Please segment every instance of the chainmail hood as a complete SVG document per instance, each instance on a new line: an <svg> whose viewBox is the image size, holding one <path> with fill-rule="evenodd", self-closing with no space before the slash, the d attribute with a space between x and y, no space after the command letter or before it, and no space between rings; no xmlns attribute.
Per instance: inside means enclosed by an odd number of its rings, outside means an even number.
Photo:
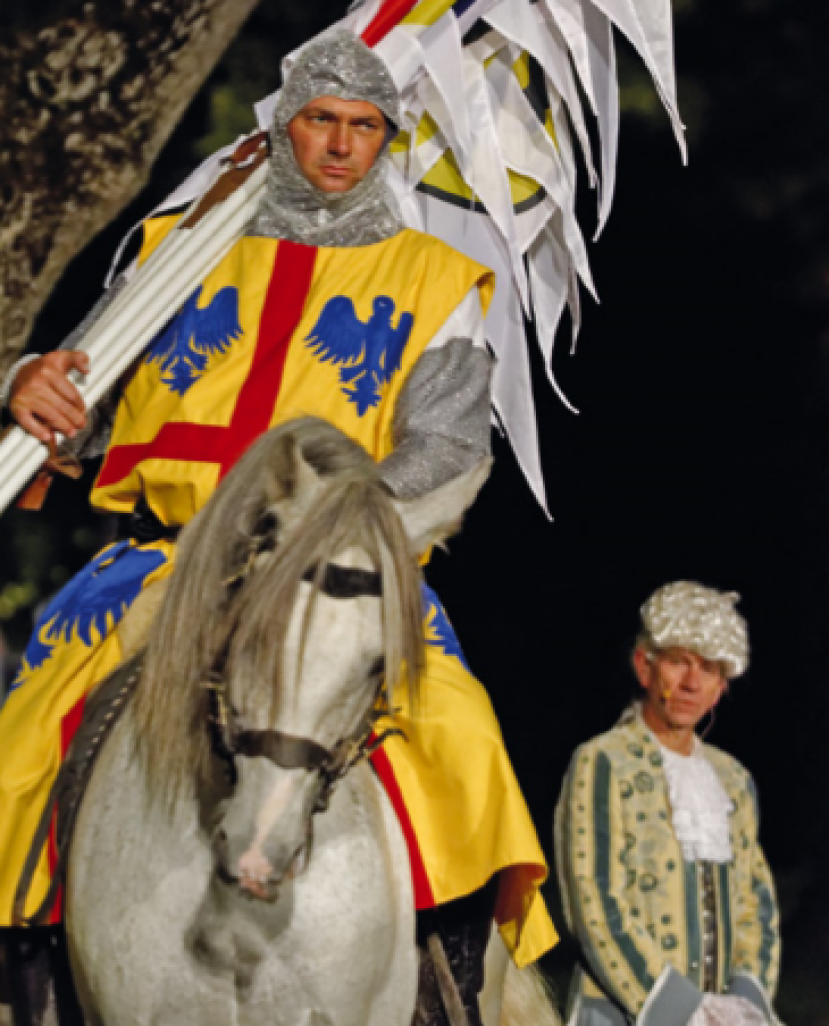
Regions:
<svg viewBox="0 0 829 1026"><path fill-rule="evenodd" d="M721 592L694 582L678 581L663 586L650 597L640 610L644 631L657 650L675 647L687 649L706 659L714 660L724 664L729 678L741 675L748 666L748 636L745 620L735 608L740 596L735 592Z"/></svg>
<svg viewBox="0 0 829 1026"><path fill-rule="evenodd" d="M336 29L314 40L302 49L288 71L275 108L271 134L271 151L269 174L263 201L246 234L279 238L313 246L354 247L382 241L398 233L404 227L395 199L386 180L389 139L368 174L347 193L326 193L310 183L302 173L295 159L287 128L290 121L307 103L323 95L375 104L395 129L401 122L400 98L392 78L383 61L356 36L347 30Z"/></svg>

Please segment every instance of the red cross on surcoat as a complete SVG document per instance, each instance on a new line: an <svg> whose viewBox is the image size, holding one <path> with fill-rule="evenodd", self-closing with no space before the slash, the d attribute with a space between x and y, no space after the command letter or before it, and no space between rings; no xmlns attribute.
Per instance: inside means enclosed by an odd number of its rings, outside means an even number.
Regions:
<svg viewBox="0 0 829 1026"><path fill-rule="evenodd" d="M225 427L176 422L165 424L151 442L114 446L108 452L97 482L99 487L110 485L125 478L139 462L149 458L216 463L220 466L219 481L223 478L250 444L269 427L279 392L291 338L300 321L311 282L317 252L316 248L282 240L277 247L274 267L268 286L251 367L239 393L229 425Z"/></svg>

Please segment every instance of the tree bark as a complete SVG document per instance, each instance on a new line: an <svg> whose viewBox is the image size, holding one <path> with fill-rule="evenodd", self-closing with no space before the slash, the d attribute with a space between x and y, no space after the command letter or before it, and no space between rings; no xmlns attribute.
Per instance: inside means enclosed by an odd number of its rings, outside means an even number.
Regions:
<svg viewBox="0 0 829 1026"><path fill-rule="evenodd" d="M70 260L135 197L145 184L156 157L202 83L259 0L68 0L34 24L3 32L0 42L0 153L0 374L21 354L39 310Z"/></svg>

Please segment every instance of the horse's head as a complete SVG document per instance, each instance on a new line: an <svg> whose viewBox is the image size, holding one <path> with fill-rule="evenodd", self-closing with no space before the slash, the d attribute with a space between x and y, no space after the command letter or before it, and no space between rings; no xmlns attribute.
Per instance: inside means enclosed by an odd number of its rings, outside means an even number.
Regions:
<svg viewBox="0 0 829 1026"><path fill-rule="evenodd" d="M233 663L228 662L225 724L220 742L236 782L231 797L224 801L213 838L220 877L256 897L272 900L283 877L301 867L308 850L313 813L326 806L330 791L371 728L366 715L383 680L383 579L364 548L349 544L324 563L310 564L298 585L284 624L268 624L275 611L268 601L267 588L279 570L280 548L257 560L248 600L261 604L261 617L251 612L251 620L239 632ZM292 531L292 514L278 510L280 534ZM259 668L256 651L263 643L279 647L265 655Z"/></svg>
<svg viewBox="0 0 829 1026"><path fill-rule="evenodd" d="M405 671L410 694L414 694L423 655L422 605L417 556L455 530L488 472L488 464L408 504L394 500L381 483L376 466L363 449L328 424L308 418L275 429L253 446L182 538L177 569L150 646L139 708L151 770L159 781L166 762L167 783L179 794L192 780L194 766L203 785L224 760L233 784L209 811L219 878L253 896L273 900L281 880L301 867L308 850L313 813L324 807L331 789L370 730L370 716L382 679L391 693ZM183 711L180 688L189 681L190 707ZM180 729L178 748L171 729L177 722ZM217 790L196 785L203 797Z"/></svg>

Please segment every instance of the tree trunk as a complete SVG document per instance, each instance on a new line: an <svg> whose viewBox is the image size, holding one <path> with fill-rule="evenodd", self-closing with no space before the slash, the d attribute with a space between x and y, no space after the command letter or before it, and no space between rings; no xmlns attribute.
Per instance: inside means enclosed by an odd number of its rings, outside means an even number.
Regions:
<svg viewBox="0 0 829 1026"><path fill-rule="evenodd" d="M69 261L136 196L147 180L157 156L188 105L258 0L70 0L50 5L54 12L37 15L40 23L3 31L0 41L0 299L0 376L24 348L37 314Z"/></svg>

